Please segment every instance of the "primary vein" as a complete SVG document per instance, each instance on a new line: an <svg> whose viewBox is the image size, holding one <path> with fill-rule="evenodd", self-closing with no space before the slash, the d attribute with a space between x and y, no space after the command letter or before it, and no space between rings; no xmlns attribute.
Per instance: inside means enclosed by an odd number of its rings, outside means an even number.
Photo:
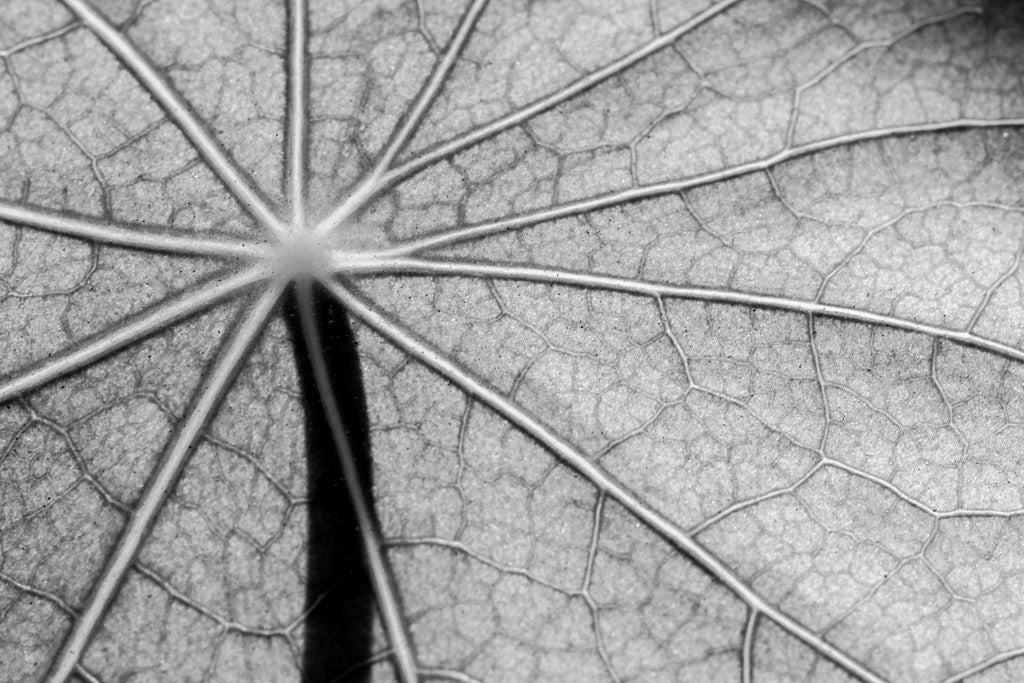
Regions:
<svg viewBox="0 0 1024 683"><path fill-rule="evenodd" d="M679 192L757 172L765 171L786 161L840 147L897 136L949 131L966 128L1024 127L1024 117L997 120L979 119L957 119L945 122L902 125L841 135L783 149L763 158L678 180L649 184L553 206L528 213L456 228L399 243L386 254L391 255L404 255L482 238L493 235L529 227L545 222L583 214L640 200Z"/></svg>
<svg viewBox="0 0 1024 683"><path fill-rule="evenodd" d="M326 234L334 230L363 203L389 184L381 182L382 176L415 133L424 117L445 83L458 58L470 37L477 20L490 0L473 0L465 12L445 54L435 68L423 89L399 128L394 134L373 169L351 196L331 213L316 229L320 233Z"/></svg>
<svg viewBox="0 0 1024 683"><path fill-rule="evenodd" d="M742 0L724 0L711 6L665 33L603 67L580 78L548 96L539 99L503 117L497 119L424 153L387 173L382 179L382 185L389 186L429 165L494 136L501 132L533 118L567 100L615 76L652 54L670 45L687 33L726 11Z"/></svg>
<svg viewBox="0 0 1024 683"><path fill-rule="evenodd" d="M305 183L308 124L309 85L307 69L308 49L308 9L306 0L289 0L289 19L287 127L285 156L286 160L286 196L291 206L291 218L293 226L302 226L305 221Z"/></svg>
<svg viewBox="0 0 1024 683"><path fill-rule="evenodd" d="M186 417L153 475L149 479L138 504L92 591L80 616L63 643L47 678L48 683L63 683L74 671L92 635L106 614L149 532L185 465L202 431L213 416L222 398L229 388L237 372L248 356L248 351L276 305L283 291L282 283L271 283L249 309L233 331L220 353Z"/></svg>
<svg viewBox="0 0 1024 683"><path fill-rule="evenodd" d="M186 235L152 231L144 227L116 223L63 213L57 213L41 208L22 205L0 199L0 220L64 236L145 251L201 256L240 258L257 258L265 256L267 252L263 244L227 240L218 240Z"/></svg>
<svg viewBox="0 0 1024 683"><path fill-rule="evenodd" d="M370 275L389 274L411 275L416 274L456 277L490 278L580 287L655 297L675 298L789 311L894 328L948 340L997 354L1018 361L1024 361L1024 350L962 330L954 330L881 313L877 313L816 301L722 289L674 285L664 283L545 267L481 262L438 260L409 257L398 257L367 262L365 273Z"/></svg>
<svg viewBox="0 0 1024 683"><path fill-rule="evenodd" d="M0 384L0 404L103 359L131 344L166 329L176 322L205 310L265 277L264 268L256 267L182 294L124 320L112 327L74 345L40 363L4 379Z"/></svg>
<svg viewBox="0 0 1024 683"><path fill-rule="evenodd" d="M136 47L86 0L61 0L66 7L78 17L122 62L136 77L146 90L163 108L233 195L268 231L278 236L285 236L289 231L243 171L236 166L199 118L194 114L181 96Z"/></svg>
<svg viewBox="0 0 1024 683"><path fill-rule="evenodd" d="M504 395L485 380L448 358L437 349L392 319L358 294L336 283L325 283L329 291L350 311L371 328L409 355L451 382L468 395L481 401L513 425L534 439L601 491L619 503L644 524L674 545L689 558L729 588L751 608L769 618L793 636L855 676L869 683L884 683L883 679L803 625L771 604L749 586L712 552L594 463L581 451L520 405Z"/></svg>

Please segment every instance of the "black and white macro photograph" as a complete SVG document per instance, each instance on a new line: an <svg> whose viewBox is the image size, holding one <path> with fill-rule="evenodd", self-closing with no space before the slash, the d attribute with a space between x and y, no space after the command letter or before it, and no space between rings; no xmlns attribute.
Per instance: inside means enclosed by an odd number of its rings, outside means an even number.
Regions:
<svg viewBox="0 0 1024 683"><path fill-rule="evenodd" d="M0 683L1022 683L1024 669L1024 2L952 0L0 0Z"/></svg>

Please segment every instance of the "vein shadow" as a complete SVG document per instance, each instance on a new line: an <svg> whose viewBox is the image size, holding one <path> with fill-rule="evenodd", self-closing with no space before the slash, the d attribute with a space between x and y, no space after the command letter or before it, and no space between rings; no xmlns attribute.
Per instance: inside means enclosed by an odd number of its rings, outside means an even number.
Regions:
<svg viewBox="0 0 1024 683"><path fill-rule="evenodd" d="M373 588L354 511L320 399L299 318L297 298L293 287L285 297L284 312L294 348L302 396L307 415L308 527L309 532L306 634L302 665L302 680L308 683L367 681L371 667L361 665L372 657L371 627L375 608ZM314 313L332 386L353 451L362 489L372 506L372 475L366 402L355 339L345 311L333 298L318 287L313 290Z"/></svg>

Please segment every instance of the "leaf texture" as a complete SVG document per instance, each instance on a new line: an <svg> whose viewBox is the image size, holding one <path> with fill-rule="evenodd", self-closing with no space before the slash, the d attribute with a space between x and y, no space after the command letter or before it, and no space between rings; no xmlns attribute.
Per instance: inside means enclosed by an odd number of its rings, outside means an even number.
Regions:
<svg viewBox="0 0 1024 683"><path fill-rule="evenodd" d="M7 0L0 8L0 587L0 681L871 681L1018 681L1024 664L1021 442L1024 369L1024 15L1012 3L775 1L197 0ZM309 657L345 589L374 595L360 636L314 667ZM318 495L324 471L358 528L349 541L319 548ZM340 380L327 359L348 343L326 333L325 297L351 322L361 371ZM341 571L322 585L315 556L357 556L367 581ZM369 443L341 406L364 391Z"/></svg>

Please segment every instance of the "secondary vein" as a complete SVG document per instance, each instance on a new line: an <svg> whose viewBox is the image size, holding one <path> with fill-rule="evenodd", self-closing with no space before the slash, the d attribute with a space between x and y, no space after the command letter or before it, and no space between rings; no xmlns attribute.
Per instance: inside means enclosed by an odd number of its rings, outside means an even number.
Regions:
<svg viewBox="0 0 1024 683"><path fill-rule="evenodd" d="M305 186L308 116L308 75L307 70L308 48L308 10L306 0L289 0L288 88L286 154L286 192L292 211L291 219L294 226L302 226L305 221Z"/></svg>
<svg viewBox="0 0 1024 683"><path fill-rule="evenodd" d="M687 33L726 11L741 0L725 0L715 4L640 47L599 69L580 78L548 96L540 98L518 110L484 125L422 154L388 173L382 180L382 184L390 185L433 163L498 134L503 131L520 124L613 77L650 55L670 45Z"/></svg>
<svg viewBox="0 0 1024 683"><path fill-rule="evenodd" d="M392 319L360 295L336 283L325 283L328 289L344 306L372 329L409 355L451 382L468 395L481 401L513 425L534 439L599 490L615 500L653 531L667 540L694 562L729 588L752 609L772 620L793 636L850 673L869 683L885 683L882 678L805 626L769 603L749 586L712 552L594 463L581 451L520 405L503 394L483 379L447 357L434 347Z"/></svg>
<svg viewBox="0 0 1024 683"><path fill-rule="evenodd" d="M48 683L63 683L74 671L92 635L106 614L160 511L173 488L205 426L212 418L222 398L230 387L237 372L248 356L248 351L283 293L283 284L271 283L242 318L223 347L206 381L195 399L184 421L146 486L135 511L119 539L88 599L79 618L71 629L54 661L47 678Z"/></svg>
<svg viewBox="0 0 1024 683"><path fill-rule="evenodd" d="M246 175L235 165L199 118L194 114L181 96L136 47L86 0L61 0L67 8L107 46L135 76L148 92L162 107L232 194L263 227L279 237L287 234L288 230Z"/></svg>
<svg viewBox="0 0 1024 683"><path fill-rule="evenodd" d="M628 278L543 267L479 262L436 260L408 257L396 257L367 263L365 272L370 275L393 274L410 275L414 274L524 281L618 292L654 297L675 298L789 311L894 328L948 340L997 354L1018 361L1024 361L1024 350L962 330L954 330L889 315L815 301L719 289L674 285Z"/></svg>
<svg viewBox="0 0 1024 683"><path fill-rule="evenodd" d="M399 128L394 134L371 172L349 198L344 202L316 227L316 231L325 235L336 229L367 200L386 186L380 182L382 176L415 133L424 117L446 81L458 58L465 46L480 15L486 7L489 0L473 0L465 12L445 54L437 65Z"/></svg>
<svg viewBox="0 0 1024 683"><path fill-rule="evenodd" d="M506 218L451 229L440 233L403 242L387 252L388 255L405 255L533 226L540 223L583 214L640 200L679 192L757 172L765 171L786 161L844 146L896 136L941 132L967 128L1024 127L1024 118L996 119L958 119L942 122L895 126L841 135L783 149L760 159L677 180L648 184L562 204Z"/></svg>

